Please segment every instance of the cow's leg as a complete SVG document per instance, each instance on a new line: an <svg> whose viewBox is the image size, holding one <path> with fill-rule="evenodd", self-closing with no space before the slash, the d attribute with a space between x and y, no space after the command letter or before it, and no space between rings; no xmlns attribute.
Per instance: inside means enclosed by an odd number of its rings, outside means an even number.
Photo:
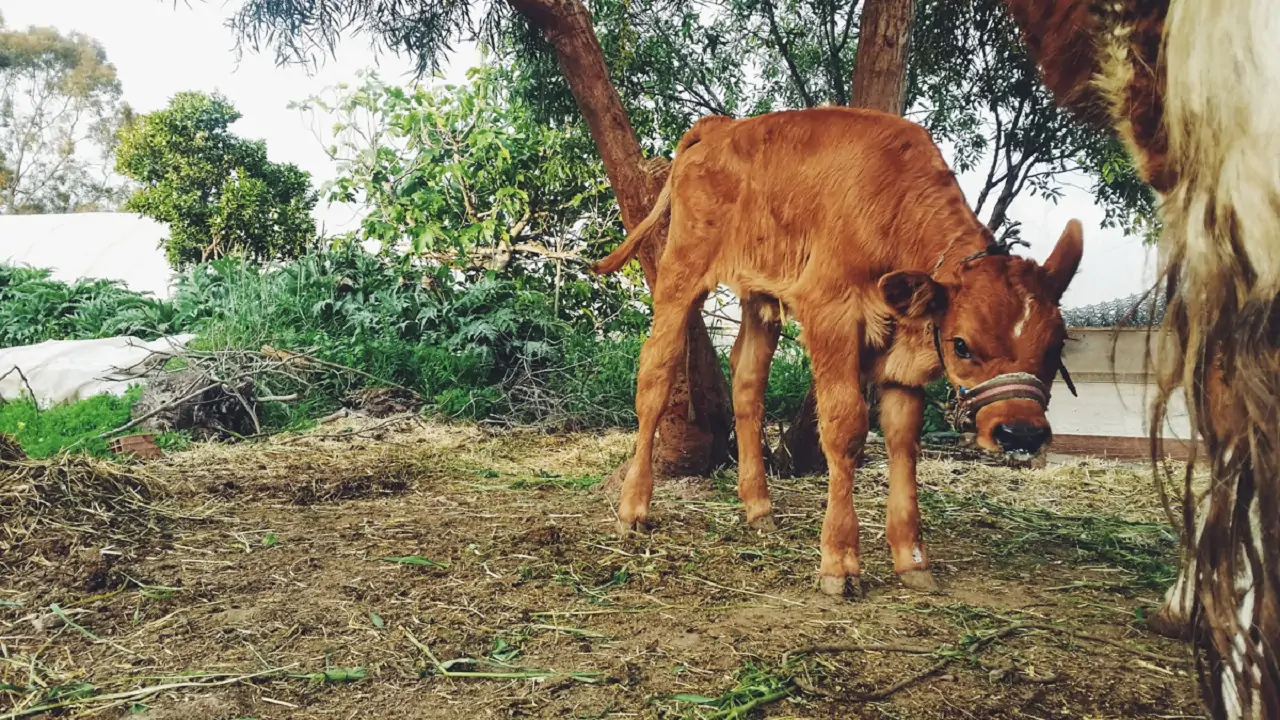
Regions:
<svg viewBox="0 0 1280 720"><path fill-rule="evenodd" d="M635 453L622 487L618 510L618 531L624 534L643 528L647 519L653 484L653 447L658 423L667 404L678 366L684 357L687 320L691 309L704 295L699 274L689 272L689 266L677 266L674 262L660 265L659 277L654 293L651 332L640 353L636 397L638 428Z"/></svg>
<svg viewBox="0 0 1280 720"><path fill-rule="evenodd" d="M738 449L738 494L745 507L747 524L750 528L764 532L775 529L765 471L762 431L764 415L764 398L771 360L775 352L780 331L780 317L775 300L752 295L742 302L741 325L730 356L733 388L733 403Z"/></svg>
<svg viewBox="0 0 1280 720"><path fill-rule="evenodd" d="M855 461L865 440L869 425L868 409L861 391L859 359L860 331L856 326L840 328L836 323L807 322L801 317L808 340L816 394L820 441L829 469L828 499L821 538L820 586L823 592L832 595L860 592L859 523L852 501ZM838 319L847 321L847 313L835 313Z"/></svg>
<svg viewBox="0 0 1280 720"><path fill-rule="evenodd" d="M1196 553L1187 553L1184 546L1178 572L1173 585L1168 588L1160 605L1147 619L1147 626L1157 633L1170 638L1186 640L1191 638L1192 632L1191 622L1196 581ZM1192 544L1197 546L1204 531L1205 521L1209 513L1209 503L1212 495L1207 494L1197 503L1195 535Z"/></svg>
<svg viewBox="0 0 1280 720"><path fill-rule="evenodd" d="M905 586L920 590L935 590L936 586L930 572L924 543L921 536L916 474L920 434L922 430L925 403L924 390L920 388L887 385L882 388L880 399L880 420L889 459L889 494L886 509L886 533L891 549L895 572Z"/></svg>

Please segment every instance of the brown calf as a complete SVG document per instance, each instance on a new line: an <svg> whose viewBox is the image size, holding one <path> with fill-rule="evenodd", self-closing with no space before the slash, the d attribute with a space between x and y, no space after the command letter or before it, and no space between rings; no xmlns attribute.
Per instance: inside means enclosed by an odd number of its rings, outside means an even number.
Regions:
<svg viewBox="0 0 1280 720"><path fill-rule="evenodd" d="M969 389L969 411L983 448L1021 455L1035 454L1051 438L1045 411L1066 333L1057 306L1080 261L1082 246L1080 223L1070 222L1046 264L993 252L993 237L969 209L951 171L924 128L893 115L861 109L821 108L774 113L744 120L710 116L696 123L682 138L665 187L651 215L595 270L612 273L634 256L649 230L669 211L671 228L653 292L653 329L641 353L636 404L639 426L635 457L624 482L618 512L621 531L628 532L647 522L653 480L651 456L655 430L680 360L687 317L719 283L729 286L742 301L742 325L731 356L734 407L739 448L739 490L749 525L762 531L774 527L762 453L763 395L784 309L799 321L812 364L822 446L830 471L829 494L821 541L821 588L832 595L856 588L861 569L857 518L852 503L854 460L868 432L868 409L859 385L868 376L884 388L880 417L891 464L886 527L897 574L908 587L934 587L919 526L915 467L925 402L923 387L944 371L955 386Z"/></svg>

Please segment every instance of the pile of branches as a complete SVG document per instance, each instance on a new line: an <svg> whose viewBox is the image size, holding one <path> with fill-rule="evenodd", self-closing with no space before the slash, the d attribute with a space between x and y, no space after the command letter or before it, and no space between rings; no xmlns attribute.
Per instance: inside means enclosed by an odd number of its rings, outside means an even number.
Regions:
<svg viewBox="0 0 1280 720"><path fill-rule="evenodd" d="M309 351L296 352L265 346L259 350L228 349L204 351L183 350L177 353L157 352L167 366L180 368L153 379L142 397L135 405L131 422L106 434L112 436L139 427L158 432L186 429L198 440L241 439L266 435L261 415L263 403L288 403L300 401L320 385L330 394L337 388L349 391L369 382L390 386L402 397L411 398L421 404L421 398L411 390L381 380L359 370L320 359Z"/></svg>

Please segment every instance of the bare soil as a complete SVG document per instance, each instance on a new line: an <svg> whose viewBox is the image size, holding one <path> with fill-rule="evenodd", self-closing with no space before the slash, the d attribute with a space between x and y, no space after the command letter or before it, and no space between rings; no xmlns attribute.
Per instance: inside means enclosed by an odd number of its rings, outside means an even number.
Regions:
<svg viewBox="0 0 1280 720"><path fill-rule="evenodd" d="M882 529L887 475L883 455L871 447L857 487L867 592L856 602L825 597L815 587L825 483L817 478L771 481L780 530L762 537L744 527L730 471L711 479L660 482L652 536L623 541L614 535L613 496L591 489L626 456L631 438L623 433L559 435L434 426L383 424L359 435L330 429L262 444L202 447L131 468L155 490L156 521L138 532L67 528L67 538L8 553L0 580L0 716L231 720L235 718L1168 718L1201 717L1188 648L1147 631L1142 614L1156 604L1175 563L1176 544L1145 467L1080 460L1036 470L997 467L931 453L920 469L926 536L943 592L933 595L906 590L893 577Z"/></svg>

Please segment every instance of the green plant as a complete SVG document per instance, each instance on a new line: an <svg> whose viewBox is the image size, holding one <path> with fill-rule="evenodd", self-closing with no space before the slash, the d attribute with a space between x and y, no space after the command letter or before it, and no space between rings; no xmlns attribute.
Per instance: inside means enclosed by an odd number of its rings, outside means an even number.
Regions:
<svg viewBox="0 0 1280 720"><path fill-rule="evenodd" d="M0 404L0 432L15 437L27 455L34 458L49 457L72 445L94 455L106 456L110 454L106 440L97 438L100 434L125 424L130 420L130 409L142 392L138 387L122 397L103 395L76 402L40 410L29 399Z"/></svg>
<svg viewBox="0 0 1280 720"><path fill-rule="evenodd" d="M51 340L85 339L131 335L148 339L183 331L191 319L181 315L175 305L127 290L120 282L101 280L83 280L70 284L52 280L48 270L0 264L0 347L20 346Z"/></svg>

